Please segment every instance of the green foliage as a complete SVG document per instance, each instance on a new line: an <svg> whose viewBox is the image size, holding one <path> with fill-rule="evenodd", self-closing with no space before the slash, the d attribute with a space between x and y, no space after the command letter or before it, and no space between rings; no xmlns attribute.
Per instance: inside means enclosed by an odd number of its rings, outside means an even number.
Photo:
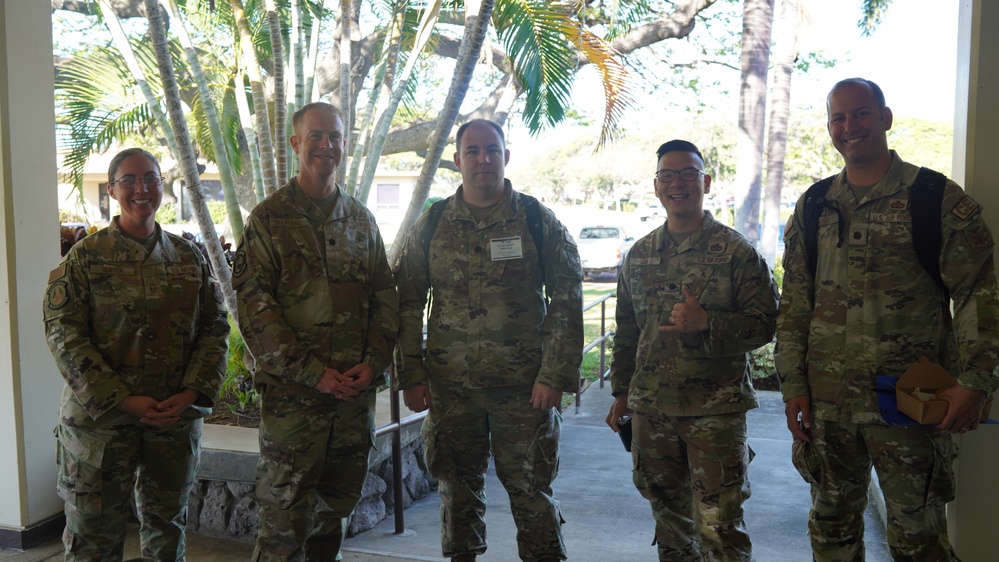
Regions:
<svg viewBox="0 0 999 562"><path fill-rule="evenodd" d="M782 256L777 256L775 260L775 265L773 269L773 274L779 290L782 291L782 284L785 271L782 264Z"/></svg>
<svg viewBox="0 0 999 562"><path fill-rule="evenodd" d="M565 21L565 15L555 3L535 0L497 2L494 9L493 20L498 37L505 47L510 58L517 63L517 80L526 92L524 119L530 131L539 131L544 124L553 125L561 122L564 116L564 108L571 105L571 90L574 74L565 70L575 67L575 54L562 35L561 28Z"/></svg>
<svg viewBox="0 0 999 562"><path fill-rule="evenodd" d="M243 358L245 351L245 344L231 316L230 315L229 353L226 374L221 387L220 395L234 397L238 405L230 405L232 412L243 411L250 407L256 408L259 402L259 395L252 383L252 377L244 365Z"/></svg>
<svg viewBox="0 0 999 562"><path fill-rule="evenodd" d="M170 202L166 203L162 203L156 214L156 221L160 224L178 224L177 204Z"/></svg>
<svg viewBox="0 0 999 562"><path fill-rule="evenodd" d="M88 221L83 217L70 210L63 209L59 209L59 224L72 223L87 223Z"/></svg>
<svg viewBox="0 0 999 562"><path fill-rule="evenodd" d="M206 201L207 206L212 220L213 224L226 224L228 217L225 201Z"/></svg>
<svg viewBox="0 0 999 562"><path fill-rule="evenodd" d="M749 366L752 380L761 379L773 376L776 377L776 372L774 360L774 350L775 344L771 342L749 353Z"/></svg>

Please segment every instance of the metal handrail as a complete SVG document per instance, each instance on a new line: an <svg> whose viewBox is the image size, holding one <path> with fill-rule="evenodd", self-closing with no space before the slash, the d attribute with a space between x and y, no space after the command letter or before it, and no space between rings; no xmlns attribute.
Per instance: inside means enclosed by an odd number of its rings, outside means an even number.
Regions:
<svg viewBox="0 0 999 562"><path fill-rule="evenodd" d="M599 304L601 308L600 334L598 338L583 347L583 355L600 345L600 359L598 375L599 384L599 388L603 389L605 380L609 375L609 368L606 363L606 341L609 337L614 335L614 331L608 331L606 328L606 303L608 299L617 297L615 293L609 292L602 297L582 308L584 313ZM582 376L577 376L577 390L575 394L575 414L579 415L581 407L581 398L583 387L583 380Z"/></svg>
<svg viewBox="0 0 999 562"><path fill-rule="evenodd" d="M393 465L392 472L394 496L393 500L394 508L395 534L405 533L402 464L402 430L406 427L423 421L427 415L426 411L411 415L401 420L399 391L394 391L390 384L390 422L377 428L375 432L376 437L392 434L392 455ZM600 358L599 384L601 389L610 370L606 368L606 351L605 340L615 332L606 330L606 301L616 295L613 293L608 293L599 299L583 307L583 313L599 304L601 307L601 334L596 340L585 345L583 351L584 355L599 345L601 349ZM575 395L575 411L577 415L580 411L582 387L582 378L580 375L577 379L577 391ZM394 381L396 374L394 361L389 368L390 381Z"/></svg>

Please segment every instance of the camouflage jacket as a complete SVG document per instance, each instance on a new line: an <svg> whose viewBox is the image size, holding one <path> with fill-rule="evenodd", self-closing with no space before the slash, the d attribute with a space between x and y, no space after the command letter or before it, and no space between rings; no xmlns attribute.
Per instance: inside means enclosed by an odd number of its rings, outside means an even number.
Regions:
<svg viewBox="0 0 999 562"><path fill-rule="evenodd" d="M240 331L254 360L253 373L255 384L315 386L327 367L343 371L364 362L372 368L378 382L389 363L397 332L398 298L378 227L372 214L357 200L341 191L329 218L306 196L294 179L254 208L247 222L233 265L233 285L236 290Z"/></svg>
<svg viewBox="0 0 999 562"><path fill-rule="evenodd" d="M617 330L615 334L611 372L612 393L628 393L628 407L641 412L680 416L711 415L746 411L759 405L749 377L747 353L771 341L774 335L778 295L776 285L765 261L742 235L714 220L706 211L703 225L677 247L664 225L637 241L628 253L618 283L616 313ZM684 285L696 296L708 315L709 329L700 333L670 334L659 332L658 326L667 324L674 305L685 300L681 292Z"/></svg>
<svg viewBox="0 0 999 562"><path fill-rule="evenodd" d="M571 236L550 210L541 205L543 242L544 280L535 244L528 229L522 196L508 182L505 197L481 222L476 221L462 199L461 186L441 215L430 245L429 265L418 235L427 219L426 212L406 238L399 265L400 321L397 388L403 389L434 380L444 380L474 388L513 386L540 382L560 390L576 392L583 343L581 267L577 247ZM423 320L430 290L432 294L425 349L423 340ZM513 238L513 249L505 259L500 240ZM550 299L546 310L544 287Z"/></svg>
<svg viewBox="0 0 999 562"><path fill-rule="evenodd" d="M202 395L185 415L193 417L204 415L217 397L226 368L229 325L221 291L200 251L188 241L157 228L158 242L147 257L145 247L122 234L115 217L110 226L75 244L57 268L51 272L42 310L48 344L67 386L63 394L60 415L64 423L108 428L138 420L114 407L131 394L164 399L189 387Z"/></svg>
<svg viewBox="0 0 999 562"><path fill-rule="evenodd" d="M993 239L983 219L981 207L954 182L947 182L942 205L942 246L939 269L953 300L953 323L949 303L919 262L913 246L908 191L919 169L902 161L895 153L887 176L858 204L845 181L845 171L835 178L826 196L843 212L843 244L837 248L840 224L835 210L825 209L819 220L817 268L813 279L804 255L804 229L801 200L785 231L784 281L778 325L776 363L785 399L810 395L813 413L817 418L856 423L881 422L874 390L877 375L898 376L922 354L944 366L965 386L991 393L999 386L994 370L999 362L999 307L993 257Z"/></svg>

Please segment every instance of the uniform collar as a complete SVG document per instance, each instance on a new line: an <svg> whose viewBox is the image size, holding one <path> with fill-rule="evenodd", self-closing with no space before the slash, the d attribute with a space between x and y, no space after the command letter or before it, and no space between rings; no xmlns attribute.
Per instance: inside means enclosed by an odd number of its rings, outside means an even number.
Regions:
<svg viewBox="0 0 999 562"><path fill-rule="evenodd" d="M700 227L691 233L677 248L678 253L681 248L685 250L691 247L695 247L699 245L704 237L709 235L714 229L716 222L711 212L706 210L704 212L704 219ZM656 247L660 252L664 252L668 245L672 243L672 239L668 231L668 219L663 226L659 228L656 237Z"/></svg>

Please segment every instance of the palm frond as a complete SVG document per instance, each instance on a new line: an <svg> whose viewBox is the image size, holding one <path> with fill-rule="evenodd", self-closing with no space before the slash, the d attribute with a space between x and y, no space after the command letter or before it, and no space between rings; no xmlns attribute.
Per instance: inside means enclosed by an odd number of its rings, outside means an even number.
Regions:
<svg viewBox="0 0 999 562"><path fill-rule="evenodd" d="M587 29L577 26L568 25L561 30L569 38L601 75L605 100L604 117L597 149L602 149L611 141L627 109L633 106L634 100L631 94L627 71L624 65L617 59L616 54L609 44L595 35Z"/></svg>
<svg viewBox="0 0 999 562"><path fill-rule="evenodd" d="M575 58L574 53L562 33L570 19L567 13L558 9L559 5L537 0L510 0L498 3L493 14L493 20L497 33L514 65L516 76L526 94L524 117L530 131L537 134L545 125L555 125L564 118L566 108L571 104L571 88L574 75Z"/></svg>

